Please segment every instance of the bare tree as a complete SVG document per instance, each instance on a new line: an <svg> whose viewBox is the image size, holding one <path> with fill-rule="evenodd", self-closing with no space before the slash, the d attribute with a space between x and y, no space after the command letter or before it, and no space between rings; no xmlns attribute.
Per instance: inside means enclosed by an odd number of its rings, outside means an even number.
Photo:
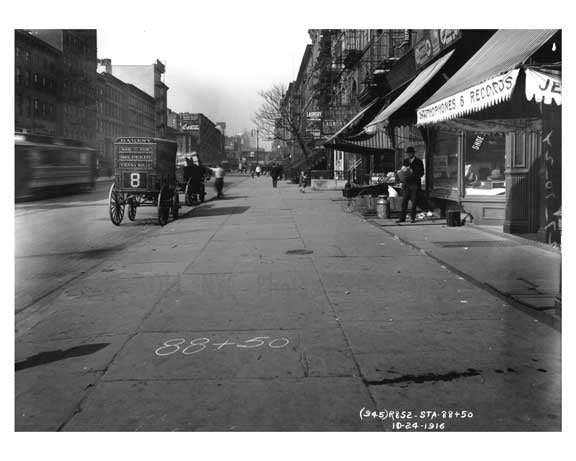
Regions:
<svg viewBox="0 0 576 461"><path fill-rule="evenodd" d="M268 140L279 140L287 142L297 142L303 152L304 158L308 159L309 154L308 137L304 129L301 124L301 114L296 111L292 105L290 98L286 98L286 90L284 84L275 84L269 89L258 93L263 99L263 103L253 115L252 120L260 131Z"/></svg>

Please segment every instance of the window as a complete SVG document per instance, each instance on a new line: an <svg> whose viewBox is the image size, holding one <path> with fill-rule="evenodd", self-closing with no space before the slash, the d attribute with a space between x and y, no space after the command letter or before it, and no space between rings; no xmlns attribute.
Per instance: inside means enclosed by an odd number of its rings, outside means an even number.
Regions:
<svg viewBox="0 0 576 461"><path fill-rule="evenodd" d="M34 84L37 85L39 81L39 77L38 73L34 73L33 78Z"/></svg>
<svg viewBox="0 0 576 461"><path fill-rule="evenodd" d="M17 110L18 115L22 115L23 113L23 98L21 94L17 94L16 100Z"/></svg>
<svg viewBox="0 0 576 461"><path fill-rule="evenodd" d="M35 98L33 102L34 112L35 115L38 115L39 113L39 102L37 98Z"/></svg>
<svg viewBox="0 0 576 461"><path fill-rule="evenodd" d="M465 140L464 184L466 196L483 195L504 195L506 191L504 178L505 158L505 136L501 134L487 133L466 133Z"/></svg>
<svg viewBox="0 0 576 461"><path fill-rule="evenodd" d="M88 165L89 161L89 156L87 152L81 152L79 155L79 161L80 165Z"/></svg>
<svg viewBox="0 0 576 461"><path fill-rule="evenodd" d="M31 97L27 97L26 100L26 115L29 117L31 117L32 113L32 102Z"/></svg>
<svg viewBox="0 0 576 461"><path fill-rule="evenodd" d="M458 146L459 142L459 133L440 129L436 133L436 140L434 144L432 163L432 189L443 194L450 194L454 192L458 192L458 159L459 151Z"/></svg>
<svg viewBox="0 0 576 461"><path fill-rule="evenodd" d="M20 66L17 66L16 69L16 83L17 85L21 85L22 83L22 72Z"/></svg>
<svg viewBox="0 0 576 461"><path fill-rule="evenodd" d="M27 86L29 87L31 83L31 75L29 71L26 71L25 74L25 86Z"/></svg>

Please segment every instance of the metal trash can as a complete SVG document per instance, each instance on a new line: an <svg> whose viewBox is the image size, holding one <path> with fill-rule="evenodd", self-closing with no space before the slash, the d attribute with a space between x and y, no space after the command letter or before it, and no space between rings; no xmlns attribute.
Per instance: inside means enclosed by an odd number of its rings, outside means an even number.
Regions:
<svg viewBox="0 0 576 461"><path fill-rule="evenodd" d="M462 225L460 213L460 211L455 211L451 210L446 212L446 223L448 227L458 227Z"/></svg>

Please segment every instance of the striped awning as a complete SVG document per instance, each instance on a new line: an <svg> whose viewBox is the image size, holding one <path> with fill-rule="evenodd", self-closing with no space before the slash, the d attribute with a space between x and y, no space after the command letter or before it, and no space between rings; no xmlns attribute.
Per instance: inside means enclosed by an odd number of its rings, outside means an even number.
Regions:
<svg viewBox="0 0 576 461"><path fill-rule="evenodd" d="M396 99L379 113L371 122L364 127L364 131L370 135L384 128L391 116L408 102L438 73L454 53L454 49L432 64L424 69Z"/></svg>
<svg viewBox="0 0 576 461"><path fill-rule="evenodd" d="M344 139L336 139L330 146L332 149L341 151L362 154L374 154L383 153L387 151L393 151L394 147L389 137L386 132L381 131L372 136L367 137L361 133L355 137L351 137Z"/></svg>
<svg viewBox="0 0 576 461"><path fill-rule="evenodd" d="M511 98L519 73L519 66L527 61L529 57L553 37L557 30L514 30L504 29L496 32L472 58L443 86L417 110L417 125L424 125L452 119L493 106Z"/></svg>

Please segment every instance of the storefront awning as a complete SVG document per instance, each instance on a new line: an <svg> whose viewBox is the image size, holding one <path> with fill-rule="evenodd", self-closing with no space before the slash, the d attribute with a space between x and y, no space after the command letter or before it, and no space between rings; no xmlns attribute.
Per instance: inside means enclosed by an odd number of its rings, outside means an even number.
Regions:
<svg viewBox="0 0 576 461"><path fill-rule="evenodd" d="M390 151L394 151L394 147L387 133L383 131L381 131L370 137L363 136L364 133L344 139L336 139L329 147L335 150L346 152L361 154L382 154Z"/></svg>
<svg viewBox="0 0 576 461"><path fill-rule="evenodd" d="M506 30L498 30L471 59L443 86L417 110L417 125L421 126L455 118L493 106L510 98L514 89L519 72L518 66L524 63L558 31L556 30Z"/></svg>
<svg viewBox="0 0 576 461"><path fill-rule="evenodd" d="M325 141L325 145L329 144L333 142L340 136L347 131L351 130L355 125L359 125L365 115L372 109L378 110L377 105L383 103L378 97L369 104L357 114L347 123L339 130Z"/></svg>
<svg viewBox="0 0 576 461"><path fill-rule="evenodd" d="M442 68L454 53L454 49L447 54L426 68L419 74L415 78L407 88L389 105L385 108L375 117L373 121L368 124L364 127L364 131L369 134L375 133L385 127L390 116L400 109L422 89Z"/></svg>
<svg viewBox="0 0 576 461"><path fill-rule="evenodd" d="M550 70L537 70L528 68L525 70L526 76L526 82L525 87L526 97L528 101L532 101L533 99L538 103L542 102L549 105L553 102L559 106L562 104L562 90L561 77L560 73Z"/></svg>

